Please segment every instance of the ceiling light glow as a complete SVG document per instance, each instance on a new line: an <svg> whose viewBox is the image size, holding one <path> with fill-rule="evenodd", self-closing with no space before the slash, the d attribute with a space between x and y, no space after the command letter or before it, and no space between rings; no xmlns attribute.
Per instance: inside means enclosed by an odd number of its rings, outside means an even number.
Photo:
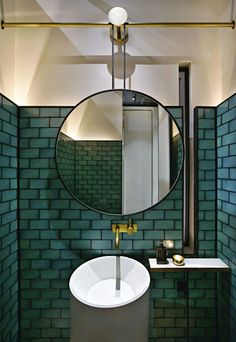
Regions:
<svg viewBox="0 0 236 342"><path fill-rule="evenodd" d="M121 7L114 7L109 11L108 16L109 22L116 26L120 26L124 24L126 21L128 17L127 13L125 9Z"/></svg>

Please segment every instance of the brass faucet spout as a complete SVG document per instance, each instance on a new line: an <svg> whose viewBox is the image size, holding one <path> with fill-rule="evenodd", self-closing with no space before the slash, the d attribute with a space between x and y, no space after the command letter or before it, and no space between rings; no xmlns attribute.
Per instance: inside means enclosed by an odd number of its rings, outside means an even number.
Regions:
<svg viewBox="0 0 236 342"><path fill-rule="evenodd" d="M119 249L120 240L119 239L119 226L116 227L115 236L115 249Z"/></svg>

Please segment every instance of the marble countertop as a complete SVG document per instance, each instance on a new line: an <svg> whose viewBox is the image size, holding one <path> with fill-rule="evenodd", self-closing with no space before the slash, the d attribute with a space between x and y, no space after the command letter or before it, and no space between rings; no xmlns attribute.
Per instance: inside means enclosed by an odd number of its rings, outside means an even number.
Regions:
<svg viewBox="0 0 236 342"><path fill-rule="evenodd" d="M217 258L185 258L185 264L182 266L176 266L173 262L171 258L168 258L169 263L167 264L157 264L156 259L157 258L149 258L150 271L159 272L163 272L184 271L198 271L205 272L212 271L229 272L230 270L229 266L222 261L221 259Z"/></svg>

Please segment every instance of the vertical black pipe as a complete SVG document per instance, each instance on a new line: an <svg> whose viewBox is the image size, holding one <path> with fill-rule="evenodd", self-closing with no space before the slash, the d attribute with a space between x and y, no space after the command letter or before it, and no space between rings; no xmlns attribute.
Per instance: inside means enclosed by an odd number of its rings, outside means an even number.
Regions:
<svg viewBox="0 0 236 342"><path fill-rule="evenodd" d="M112 32L112 89L114 89L114 25L112 25L112 30L111 28Z"/></svg>
<svg viewBox="0 0 236 342"><path fill-rule="evenodd" d="M1 14L1 21L2 23L5 22L5 16L4 9L3 0L0 0L0 4Z"/></svg>
<svg viewBox="0 0 236 342"><path fill-rule="evenodd" d="M194 120L193 124L194 124L193 128L194 132L194 251L196 256L198 256L199 250L198 234L199 224L198 215L199 207L198 198L199 200L198 189L198 183L199 179L198 170L198 141L199 143L198 134L198 110L199 106L194 109Z"/></svg>
<svg viewBox="0 0 236 342"><path fill-rule="evenodd" d="M124 42L123 57L123 70L124 86L124 90L126 87L126 28L124 23Z"/></svg>
<svg viewBox="0 0 236 342"><path fill-rule="evenodd" d="M17 107L17 248L18 268L17 272L18 292L18 338L18 342L22 341L21 340L21 261L20 240L20 109L21 108Z"/></svg>
<svg viewBox="0 0 236 342"><path fill-rule="evenodd" d="M190 273L186 272L186 280L187 284L186 305L186 310L187 326L187 342L191 341L190 340L190 327L189 310L189 274Z"/></svg>
<svg viewBox="0 0 236 342"><path fill-rule="evenodd" d="M218 251L218 159L217 138L217 108L214 108L215 113L214 118L214 125L215 137L214 135L215 141L215 257L217 257ZM218 292L218 274L216 271L215 276L215 308L216 316L215 320L216 342L220 341L219 340L219 336L220 332L219 327L219 313Z"/></svg>

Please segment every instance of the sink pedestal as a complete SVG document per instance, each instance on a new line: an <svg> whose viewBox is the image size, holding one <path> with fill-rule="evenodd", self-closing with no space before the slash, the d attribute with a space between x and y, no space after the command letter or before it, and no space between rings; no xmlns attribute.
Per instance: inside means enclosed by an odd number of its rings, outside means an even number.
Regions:
<svg viewBox="0 0 236 342"><path fill-rule="evenodd" d="M149 314L149 290L142 297L133 302L126 305L113 308L105 308L107 309L93 307L82 303L71 295L71 300L70 304L71 312L71 342L141 342L148 342Z"/></svg>

